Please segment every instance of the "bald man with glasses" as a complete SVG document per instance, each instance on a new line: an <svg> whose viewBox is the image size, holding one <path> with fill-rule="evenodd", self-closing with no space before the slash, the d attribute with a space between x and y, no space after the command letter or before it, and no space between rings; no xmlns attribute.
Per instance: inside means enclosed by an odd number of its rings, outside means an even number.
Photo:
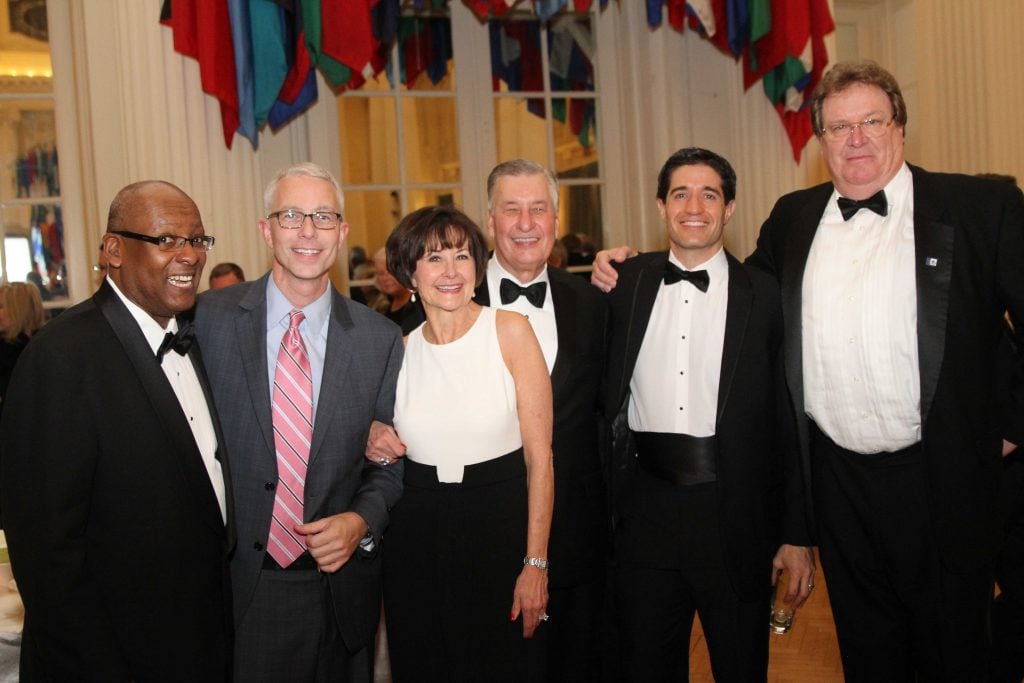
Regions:
<svg viewBox="0 0 1024 683"><path fill-rule="evenodd" d="M104 282L92 298L63 313L34 336L14 371L0 428L3 450L0 495L13 569L26 608L20 680L150 681L155 680L224 681L230 676L231 630L228 556L234 545L231 487L223 437L198 348L180 314L192 309L213 236L206 235L196 204L176 186L160 181L146 181L123 188L111 203L102 257L108 268Z"/></svg>

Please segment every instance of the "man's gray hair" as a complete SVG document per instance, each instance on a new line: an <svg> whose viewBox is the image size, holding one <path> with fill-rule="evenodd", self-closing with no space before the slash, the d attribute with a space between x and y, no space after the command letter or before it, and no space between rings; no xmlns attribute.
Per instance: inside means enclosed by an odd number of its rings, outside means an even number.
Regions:
<svg viewBox="0 0 1024 683"><path fill-rule="evenodd" d="M501 162L489 174L487 182L488 210L493 211L494 193L498 180L503 177L542 175L547 183L554 211L557 213L559 204L559 197L557 180L547 168L533 161L521 158Z"/></svg>
<svg viewBox="0 0 1024 683"><path fill-rule="evenodd" d="M302 162L279 169L274 175L265 188L263 199L264 203L264 213L269 214L272 210L278 183L286 178L297 177L308 177L328 181L334 186L339 212L344 214L344 199L342 190L338 181L329 171L317 164L310 162Z"/></svg>

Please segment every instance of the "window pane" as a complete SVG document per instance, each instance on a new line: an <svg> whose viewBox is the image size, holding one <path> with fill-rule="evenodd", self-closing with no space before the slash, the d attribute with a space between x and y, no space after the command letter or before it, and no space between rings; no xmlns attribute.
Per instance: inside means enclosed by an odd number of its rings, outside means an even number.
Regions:
<svg viewBox="0 0 1024 683"><path fill-rule="evenodd" d="M569 251L569 265L589 264L593 260L593 256L602 246L602 215L600 186L595 184L581 185L571 185L559 184L559 218L563 235L574 234L578 239L565 241ZM581 246L577 247L572 246L574 241Z"/></svg>
<svg viewBox="0 0 1024 683"><path fill-rule="evenodd" d="M599 174L598 161L598 149L596 143L596 101L591 98L557 98L552 101L553 133L554 131L556 174L560 177L582 177L597 178Z"/></svg>
<svg viewBox="0 0 1024 683"><path fill-rule="evenodd" d="M412 183L438 183L459 182L460 176L457 118L454 98L445 97L441 98L403 98L402 109L406 181Z"/></svg>
<svg viewBox="0 0 1024 683"><path fill-rule="evenodd" d="M454 68L450 19L446 17L421 18L417 17L401 17L399 25L397 49L401 75L399 88L408 90L449 91L454 90Z"/></svg>
<svg viewBox="0 0 1024 683"><path fill-rule="evenodd" d="M388 97L371 97L343 96L338 98L339 110L339 131L342 153L342 177L345 185L358 184L396 184L400 182L399 164L396 130L395 99Z"/></svg>
<svg viewBox="0 0 1024 683"><path fill-rule="evenodd" d="M25 100L0 103L0 196L25 198L30 197L50 197L59 195L58 157L56 151L55 121L52 101L42 100Z"/></svg>
<svg viewBox="0 0 1024 683"><path fill-rule="evenodd" d="M510 91L544 91L542 60L540 50L540 25L537 19L502 19L489 21L489 29L491 60L492 88L494 92L502 92L502 83Z"/></svg>
<svg viewBox="0 0 1024 683"><path fill-rule="evenodd" d="M531 110L531 104L542 100L527 100L508 97L502 97L494 99L495 123L495 134L497 159L502 160L522 157L546 165L549 159L546 126L543 112L537 114Z"/></svg>
<svg viewBox="0 0 1024 683"><path fill-rule="evenodd" d="M4 277L9 282L33 282L39 287L44 301L65 298L67 294L64 242L64 229L60 204L20 204L14 205L4 205L0 211L4 238Z"/></svg>
<svg viewBox="0 0 1024 683"><path fill-rule="evenodd" d="M446 188L416 189L409 191L409 200L410 212L423 207L434 205L454 206L461 209L462 207L462 196L461 189L456 186ZM476 221L478 217L470 217Z"/></svg>
<svg viewBox="0 0 1024 683"><path fill-rule="evenodd" d="M552 91L583 91L592 92L594 88L594 70L592 60L594 52L594 42L589 15L570 13L566 13L550 23L548 30L548 51L550 87Z"/></svg>
<svg viewBox="0 0 1024 683"><path fill-rule="evenodd" d="M388 235L401 218L401 211L398 191L345 191L346 220L350 227L346 243L350 250L356 246L362 246L370 257L384 245Z"/></svg>

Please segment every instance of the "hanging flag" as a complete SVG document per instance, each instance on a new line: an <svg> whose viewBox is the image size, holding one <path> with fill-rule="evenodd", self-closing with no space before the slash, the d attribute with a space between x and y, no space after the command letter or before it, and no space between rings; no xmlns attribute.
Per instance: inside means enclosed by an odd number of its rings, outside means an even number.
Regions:
<svg viewBox="0 0 1024 683"><path fill-rule="evenodd" d="M321 0L321 13L322 25L328 29L322 33L321 46L324 54L329 56L365 78L371 78L374 74L374 63L379 44L373 32L371 13L371 6L380 0Z"/></svg>
<svg viewBox="0 0 1024 683"><path fill-rule="evenodd" d="M237 82L231 26L226 2L206 0L165 0L170 6L168 18L164 23L172 28L174 48L177 52L196 59L199 63L202 90L219 100L225 145L231 149L234 134L239 126L239 111Z"/></svg>
<svg viewBox="0 0 1024 683"><path fill-rule="evenodd" d="M253 64L253 116L256 128L260 129L266 123L269 112L283 86L289 70L289 56L286 39L289 28L286 22L285 10L270 0L250 0L249 14Z"/></svg>
<svg viewBox="0 0 1024 683"><path fill-rule="evenodd" d="M807 105L828 61L824 37L835 29L826 0L770 0L772 24L770 32L749 46L743 61L744 85L747 89L758 80L763 79L763 87L775 106L789 137L795 160L799 161L800 154L812 135L810 116Z"/></svg>
<svg viewBox="0 0 1024 683"><path fill-rule="evenodd" d="M323 52L322 45L322 15L321 0L300 0L299 7L301 11L306 46L309 54L311 64L319 69L333 88L340 88L349 84L353 77L353 73L349 68ZM333 3L339 0L326 0Z"/></svg>
<svg viewBox="0 0 1024 683"><path fill-rule="evenodd" d="M268 114L268 123L275 132L306 110L318 97L315 70L308 69L305 83L291 104L280 100L276 101Z"/></svg>
<svg viewBox="0 0 1024 683"><path fill-rule="evenodd" d="M252 43L250 28L250 11L249 0L227 0L236 72L236 86L238 95L239 133L249 140L254 150L258 148L258 128L256 124L254 106L254 69Z"/></svg>

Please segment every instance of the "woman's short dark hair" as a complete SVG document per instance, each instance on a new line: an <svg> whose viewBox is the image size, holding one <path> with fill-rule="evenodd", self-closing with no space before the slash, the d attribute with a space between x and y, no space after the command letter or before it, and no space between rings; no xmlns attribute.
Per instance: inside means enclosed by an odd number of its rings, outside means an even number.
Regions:
<svg viewBox="0 0 1024 683"><path fill-rule="evenodd" d="M487 244L483 234L477 224L461 211L451 206L428 206L412 212L405 216L389 235L386 245L386 255L387 269L403 287L413 289L412 278L418 260L431 250L467 247L474 261L476 274L475 287L481 283L486 272L488 253Z"/></svg>

